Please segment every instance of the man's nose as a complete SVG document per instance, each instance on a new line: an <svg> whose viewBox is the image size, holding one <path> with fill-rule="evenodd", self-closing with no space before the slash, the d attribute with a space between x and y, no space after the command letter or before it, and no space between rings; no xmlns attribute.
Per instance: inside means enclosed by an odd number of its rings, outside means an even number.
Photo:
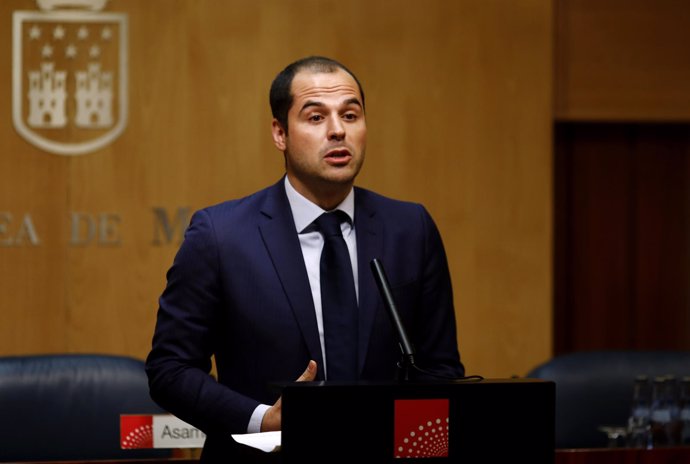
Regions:
<svg viewBox="0 0 690 464"><path fill-rule="evenodd" d="M345 127L343 123L339 117L336 116L329 118L328 135L328 140L340 140L344 139L345 135Z"/></svg>

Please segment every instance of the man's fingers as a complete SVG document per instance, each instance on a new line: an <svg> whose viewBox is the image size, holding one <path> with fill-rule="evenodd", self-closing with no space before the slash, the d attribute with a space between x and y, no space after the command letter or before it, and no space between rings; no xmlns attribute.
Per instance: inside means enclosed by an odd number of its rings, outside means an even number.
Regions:
<svg viewBox="0 0 690 464"><path fill-rule="evenodd" d="M260 429L262 432L273 431L281 430L282 414L282 395L277 400L274 405L269 408L264 415ZM317 363L312 360L308 364L307 368L297 380L298 382L307 381L311 381L315 379L317 371Z"/></svg>
<svg viewBox="0 0 690 464"><path fill-rule="evenodd" d="M310 361L306 369L302 374L297 380L299 382L308 381L312 381L315 379L317 371L317 364L314 360L310 360Z"/></svg>

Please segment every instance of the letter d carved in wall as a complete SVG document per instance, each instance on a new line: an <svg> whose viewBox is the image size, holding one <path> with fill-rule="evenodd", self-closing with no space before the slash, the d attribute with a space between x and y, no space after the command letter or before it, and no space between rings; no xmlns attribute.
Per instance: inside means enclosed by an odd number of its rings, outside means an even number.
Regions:
<svg viewBox="0 0 690 464"><path fill-rule="evenodd" d="M127 122L128 77L127 66L127 14L121 13L101 12L107 0L37 0L40 11L14 11L13 16L13 122L18 133L30 143L47 152L63 155L80 155L100 149L113 141L123 132Z"/></svg>

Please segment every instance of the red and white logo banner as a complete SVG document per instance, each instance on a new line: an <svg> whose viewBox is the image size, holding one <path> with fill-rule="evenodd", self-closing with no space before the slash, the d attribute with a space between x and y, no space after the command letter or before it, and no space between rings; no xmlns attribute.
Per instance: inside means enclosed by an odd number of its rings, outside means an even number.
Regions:
<svg viewBox="0 0 690 464"><path fill-rule="evenodd" d="M120 445L122 449L163 448L199 448L203 447L206 435L198 429L172 415L120 415Z"/></svg>
<svg viewBox="0 0 690 464"><path fill-rule="evenodd" d="M403 400L395 400L394 413L394 458L401 458L409 457L414 458L448 457L449 441L449 399L417 399Z"/></svg>

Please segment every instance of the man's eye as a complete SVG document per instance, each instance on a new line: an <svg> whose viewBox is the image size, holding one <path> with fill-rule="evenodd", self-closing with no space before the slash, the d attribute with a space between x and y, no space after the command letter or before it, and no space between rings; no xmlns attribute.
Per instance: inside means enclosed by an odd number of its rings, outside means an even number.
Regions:
<svg viewBox="0 0 690 464"><path fill-rule="evenodd" d="M309 120L312 121L317 122L322 120L324 118L320 115L316 114L309 117Z"/></svg>
<svg viewBox="0 0 690 464"><path fill-rule="evenodd" d="M352 121L357 119L357 115L353 113L347 113L343 116L344 118L344 119Z"/></svg>

